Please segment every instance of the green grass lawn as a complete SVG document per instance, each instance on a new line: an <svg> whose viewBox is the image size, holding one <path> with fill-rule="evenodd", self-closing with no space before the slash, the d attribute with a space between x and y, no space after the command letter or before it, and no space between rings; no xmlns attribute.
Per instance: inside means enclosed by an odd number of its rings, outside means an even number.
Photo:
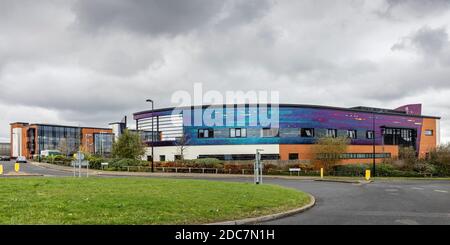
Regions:
<svg viewBox="0 0 450 245"><path fill-rule="evenodd" d="M237 219L273 213L299 207L309 202L309 195L295 190L273 185L257 185L246 183L237 183L195 180L154 179L140 178L60 178L32 177L28 178L0 178L0 224L195 224Z"/></svg>

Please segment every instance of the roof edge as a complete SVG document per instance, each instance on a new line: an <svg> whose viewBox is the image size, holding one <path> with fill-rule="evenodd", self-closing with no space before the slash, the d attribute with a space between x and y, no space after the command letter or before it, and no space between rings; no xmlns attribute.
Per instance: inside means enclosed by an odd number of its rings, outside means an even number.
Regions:
<svg viewBox="0 0 450 245"><path fill-rule="evenodd" d="M318 105L298 104L280 103L282 104L266 104L269 105L277 105L280 107L308 108L317 109L326 109L355 112L380 114L400 116L413 117L429 118L438 119L442 118L437 116L419 115L409 114L390 112L374 112L368 111L352 108L337 107L329 106ZM255 104L249 103L251 104L220 104L198 105L185 106L175 107L168 107L164 108L154 109L153 112L159 112L177 109L188 109L201 108L203 109L213 107L222 107L233 106L233 107L250 105L259 105ZM152 110L147 110L134 113L133 112L133 116L135 116L152 112Z"/></svg>

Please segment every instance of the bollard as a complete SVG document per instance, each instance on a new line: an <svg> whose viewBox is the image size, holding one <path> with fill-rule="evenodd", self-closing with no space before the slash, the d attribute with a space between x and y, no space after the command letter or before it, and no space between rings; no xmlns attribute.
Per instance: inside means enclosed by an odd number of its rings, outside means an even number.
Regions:
<svg viewBox="0 0 450 245"><path fill-rule="evenodd" d="M365 177L366 181L369 181L371 177L371 171L370 170L366 170L365 173Z"/></svg>
<svg viewBox="0 0 450 245"><path fill-rule="evenodd" d="M15 172L19 172L20 170L20 164L19 163L15 163L14 170L15 168Z"/></svg>
<svg viewBox="0 0 450 245"><path fill-rule="evenodd" d="M3 173L3 165L0 165L0 175L4 174Z"/></svg>
<svg viewBox="0 0 450 245"><path fill-rule="evenodd" d="M322 180L323 178L323 168L321 168L320 171L320 176Z"/></svg>

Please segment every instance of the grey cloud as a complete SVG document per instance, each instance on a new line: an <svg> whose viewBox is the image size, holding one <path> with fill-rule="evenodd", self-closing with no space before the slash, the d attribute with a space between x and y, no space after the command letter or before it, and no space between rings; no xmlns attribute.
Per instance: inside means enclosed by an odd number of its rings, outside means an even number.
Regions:
<svg viewBox="0 0 450 245"><path fill-rule="evenodd" d="M129 33L129 31L141 34L154 35L174 35L187 33L214 24L222 26L237 25L248 22L261 15L261 9L267 7L267 1L260 1L254 0L244 1L230 0L226 1L220 0L192 0L188 1L168 0L161 1L155 0L131 0L127 1L115 0L79 0L74 6L74 11L77 16L77 23L83 28L89 31L108 31L121 30Z"/></svg>
<svg viewBox="0 0 450 245"><path fill-rule="evenodd" d="M450 43L449 36L445 27L436 28L432 28L425 26L408 36L403 38L398 42L391 47L391 50L395 51L408 50L412 50L418 53L423 56L426 62L435 61L439 62L444 65L450 64L449 60L450 52Z"/></svg>
<svg viewBox="0 0 450 245"><path fill-rule="evenodd" d="M382 9L375 11L378 16L386 18L396 20L406 20L412 18L421 18L430 16L435 15L439 15L449 11L450 9L450 1L446 0L390 0L386 0L386 6Z"/></svg>
<svg viewBox="0 0 450 245"><path fill-rule="evenodd" d="M434 29L427 27L423 27L414 34L411 38L412 44L414 45L424 53L428 55L439 55L443 51L445 47L449 45L448 34L445 28L440 28Z"/></svg>

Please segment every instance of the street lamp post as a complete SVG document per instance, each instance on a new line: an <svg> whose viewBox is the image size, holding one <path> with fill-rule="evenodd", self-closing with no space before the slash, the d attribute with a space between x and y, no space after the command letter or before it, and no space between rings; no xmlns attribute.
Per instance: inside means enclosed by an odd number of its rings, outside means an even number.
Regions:
<svg viewBox="0 0 450 245"><path fill-rule="evenodd" d="M154 114L153 116L154 108L154 101L150 99L147 99L146 102L150 102L152 104L151 115L152 116L151 121L152 121L151 128L151 172L154 172L154 138Z"/></svg>
<svg viewBox="0 0 450 245"><path fill-rule="evenodd" d="M375 112L372 112L372 137L373 155L373 170L372 168L373 173L372 176L375 176L376 172L376 155L375 157L376 151L376 146L375 148L376 141L375 124Z"/></svg>

